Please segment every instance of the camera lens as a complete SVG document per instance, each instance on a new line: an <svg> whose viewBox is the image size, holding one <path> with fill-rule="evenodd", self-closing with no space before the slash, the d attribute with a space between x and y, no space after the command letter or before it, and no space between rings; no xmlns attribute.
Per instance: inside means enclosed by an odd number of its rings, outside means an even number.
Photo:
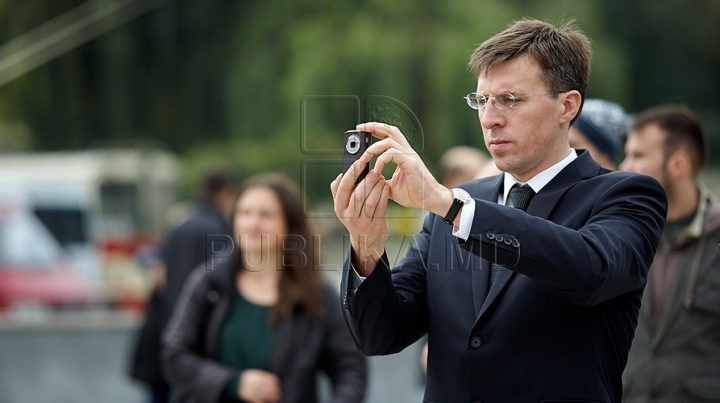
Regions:
<svg viewBox="0 0 720 403"><path fill-rule="evenodd" d="M357 134L353 134L349 136L348 136L346 144L346 149L349 154L355 154L359 151L360 147L360 139Z"/></svg>

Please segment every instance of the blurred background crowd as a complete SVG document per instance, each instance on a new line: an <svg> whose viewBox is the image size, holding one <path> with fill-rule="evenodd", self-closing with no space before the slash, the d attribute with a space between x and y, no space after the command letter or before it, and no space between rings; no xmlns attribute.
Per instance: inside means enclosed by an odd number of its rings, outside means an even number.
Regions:
<svg viewBox="0 0 720 403"><path fill-rule="evenodd" d="M101 0L0 0L0 402L145 402L149 392L128 374L137 337L157 286L165 281L163 249L169 233L197 213L196 199L207 200L207 173L220 168L238 184L258 172L281 172L300 186L303 211L318 233L322 276L337 286L347 241L333 212L329 184L341 170L342 133L361 121L374 120L400 126L439 180L450 186L471 177L494 174L476 115L461 98L477 86L467 68L468 56L477 45L524 15L556 24L571 18L591 38L594 52L588 95L624 108L627 130L634 114L660 104L683 104L696 113L708 138L709 160L700 175L710 192L720 193L720 2L713 0L591 0L379 1ZM369 359L367 401L420 401L423 387L419 346L398 356ZM423 214L393 206L390 211L392 259L401 256L419 227ZM598 144L601 151L612 150L607 167L618 168L627 131L617 130ZM593 102L586 104L589 121L576 124L592 126ZM591 147L575 136L579 148Z"/></svg>

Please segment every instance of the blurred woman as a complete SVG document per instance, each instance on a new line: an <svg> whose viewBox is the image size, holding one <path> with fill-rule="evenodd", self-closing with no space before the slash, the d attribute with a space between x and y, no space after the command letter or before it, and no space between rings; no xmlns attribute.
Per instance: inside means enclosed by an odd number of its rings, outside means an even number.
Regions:
<svg viewBox="0 0 720 403"><path fill-rule="evenodd" d="M257 403L295 402L317 402L316 374L319 369L327 373L333 385L333 402L360 402L363 398L366 380L365 358L357 351L342 317L339 299L334 288L323 283L318 267L318 256L296 186L285 177L278 175L263 175L250 180L237 199L231 219L238 252L209 271L202 264L189 279L175 312L163 336L164 347L162 353L164 374L173 389L198 402L242 402Z"/></svg>

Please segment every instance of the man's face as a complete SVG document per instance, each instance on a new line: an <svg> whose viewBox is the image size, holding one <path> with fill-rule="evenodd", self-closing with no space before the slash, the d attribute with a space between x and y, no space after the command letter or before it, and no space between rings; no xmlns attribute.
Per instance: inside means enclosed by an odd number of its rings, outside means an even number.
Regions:
<svg viewBox="0 0 720 403"><path fill-rule="evenodd" d="M667 188L667 181L664 147L665 139L665 135L658 125L654 124L649 124L639 129L630 132L624 149L626 156L620 166L621 170L631 171L647 175L654 178Z"/></svg>
<svg viewBox="0 0 720 403"><path fill-rule="evenodd" d="M520 99L509 109L498 109L492 102L488 102L486 108L477 110L483 131L485 144L499 169L512 174L519 180L525 181L553 165L570 153L566 128L568 123L561 121L560 116L564 110L561 98L553 99L546 94ZM499 94L510 93L516 96L543 94L549 92L541 78L541 69L534 59L527 55L522 55L493 67L478 78L477 92L492 98Z"/></svg>

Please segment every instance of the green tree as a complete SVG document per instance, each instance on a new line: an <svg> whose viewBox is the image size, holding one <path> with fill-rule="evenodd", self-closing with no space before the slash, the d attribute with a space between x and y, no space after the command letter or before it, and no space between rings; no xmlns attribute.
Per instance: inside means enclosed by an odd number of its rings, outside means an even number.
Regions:
<svg viewBox="0 0 720 403"><path fill-rule="evenodd" d="M615 100L632 113L662 102L685 103L699 113L717 151L719 143L720 71L720 2L709 0L508 0L460 1L400 0L388 3L380 0L332 2L327 0L250 2L233 0L169 0L157 8L0 87L0 117L7 127L28 128L26 146L38 150L81 148L100 140L144 137L162 141L185 157L189 184L202 168L222 162L232 165L242 177L261 171L281 170L302 181L312 200L328 201L327 185L340 169L341 132L353 127L357 118L342 102L315 103L301 119L301 101L308 95L352 95L361 100L380 94L402 101L418 116L425 136L421 153L430 166L444 150L459 143L484 148L477 114L466 106L462 97L476 87L467 67L468 56L479 43L525 15L557 24L572 18L591 38L595 50L588 96ZM81 0L5 0L0 2L0 42L4 43L81 4ZM337 149L337 153L318 157L327 164L308 164L316 158L300 146L303 140L312 148ZM305 122L307 138L301 138L301 121ZM98 7L109 0L98 0Z"/></svg>

